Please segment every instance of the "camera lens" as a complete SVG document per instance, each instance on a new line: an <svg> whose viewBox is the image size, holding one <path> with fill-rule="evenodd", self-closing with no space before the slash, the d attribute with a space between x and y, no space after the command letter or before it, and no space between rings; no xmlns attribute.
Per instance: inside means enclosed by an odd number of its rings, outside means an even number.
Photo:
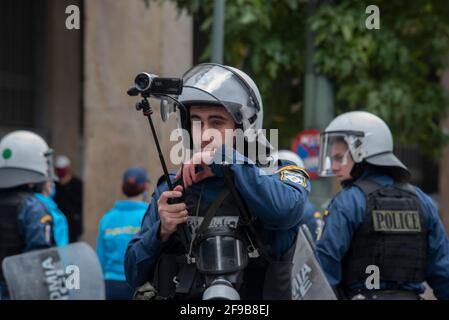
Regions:
<svg viewBox="0 0 449 320"><path fill-rule="evenodd" d="M152 77L147 73L141 73L137 75L135 79L135 86L138 90L142 92L146 91L150 88Z"/></svg>

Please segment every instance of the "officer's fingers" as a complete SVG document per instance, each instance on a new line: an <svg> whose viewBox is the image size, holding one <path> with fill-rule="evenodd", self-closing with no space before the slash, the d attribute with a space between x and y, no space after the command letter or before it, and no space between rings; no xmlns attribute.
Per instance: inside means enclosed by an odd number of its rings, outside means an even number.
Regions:
<svg viewBox="0 0 449 320"><path fill-rule="evenodd" d="M182 192L183 190L183 186L181 185L179 185L175 187L174 190L175 191L177 191Z"/></svg>
<svg viewBox="0 0 449 320"><path fill-rule="evenodd" d="M186 210L186 204L184 203L177 203L179 204L165 205L162 209L162 211L165 211L171 213L176 213L181 211Z"/></svg>
<svg viewBox="0 0 449 320"><path fill-rule="evenodd" d="M175 178L176 179L177 179L181 176L182 168L180 168L177 172Z"/></svg>
<svg viewBox="0 0 449 320"><path fill-rule="evenodd" d="M215 149L211 149L213 150L204 151L202 154L202 165L204 168L204 164L208 165L212 164L213 161L215 156Z"/></svg>
<svg viewBox="0 0 449 320"><path fill-rule="evenodd" d="M195 168L194 167L192 171L191 169L191 177L193 182L196 183L198 182L197 177L198 174L195 172Z"/></svg>
<svg viewBox="0 0 449 320"><path fill-rule="evenodd" d="M165 211L164 214L164 219L177 219L184 218L188 216L188 212L187 210L183 210L181 211L173 212L169 212Z"/></svg>
<svg viewBox="0 0 449 320"><path fill-rule="evenodd" d="M192 165L189 169L189 173L191 181L191 184L193 184L193 182L197 182L195 180L195 175L196 175L195 173L196 165Z"/></svg>
<svg viewBox="0 0 449 320"><path fill-rule="evenodd" d="M195 178L195 182L197 182L201 181L206 178L214 176L214 175L210 169L208 170L204 170L201 172L197 174L196 174Z"/></svg>
<svg viewBox="0 0 449 320"><path fill-rule="evenodd" d="M191 171L192 167L194 171L194 166L193 164L189 164L185 166L184 167L183 173L184 187L188 188L191 184L192 185Z"/></svg>
<svg viewBox="0 0 449 320"><path fill-rule="evenodd" d="M158 200L158 206L160 206L167 203L167 200L170 198L178 198L182 196L182 192L173 190L174 191L164 191L161 195Z"/></svg>

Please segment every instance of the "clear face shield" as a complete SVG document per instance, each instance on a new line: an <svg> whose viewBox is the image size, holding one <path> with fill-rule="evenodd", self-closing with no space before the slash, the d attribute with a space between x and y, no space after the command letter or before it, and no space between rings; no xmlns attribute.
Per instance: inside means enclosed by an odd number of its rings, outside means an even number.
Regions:
<svg viewBox="0 0 449 320"><path fill-rule="evenodd" d="M319 176L324 177L330 177L335 175L334 171L336 167L343 166L348 164L348 160L350 156L350 152L347 142L349 138L347 134L343 133L325 133L327 132L321 134L320 139L319 170Z"/></svg>
<svg viewBox="0 0 449 320"><path fill-rule="evenodd" d="M47 175L48 181L59 181L59 179L55 173L53 157L53 151L52 149L48 149L44 154L44 155L46 158L47 165L48 167L48 171Z"/></svg>

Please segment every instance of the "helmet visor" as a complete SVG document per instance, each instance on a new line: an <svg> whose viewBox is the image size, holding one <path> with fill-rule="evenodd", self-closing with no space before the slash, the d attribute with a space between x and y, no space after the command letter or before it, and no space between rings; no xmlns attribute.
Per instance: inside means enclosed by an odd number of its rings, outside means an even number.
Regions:
<svg viewBox="0 0 449 320"><path fill-rule="evenodd" d="M230 112L236 123L241 124L244 118L249 119L260 109L258 102L252 90L242 79L229 69L221 65L209 64L202 64L193 68L186 73L183 78L183 89L182 93L177 99L185 105L203 104L218 104L223 106Z"/></svg>
<svg viewBox="0 0 449 320"><path fill-rule="evenodd" d="M345 165L347 164L350 153L347 142L347 135L343 133L325 133L327 132L321 134L320 139L319 169L318 173L320 177L326 177L335 176L334 170L335 166L340 165Z"/></svg>

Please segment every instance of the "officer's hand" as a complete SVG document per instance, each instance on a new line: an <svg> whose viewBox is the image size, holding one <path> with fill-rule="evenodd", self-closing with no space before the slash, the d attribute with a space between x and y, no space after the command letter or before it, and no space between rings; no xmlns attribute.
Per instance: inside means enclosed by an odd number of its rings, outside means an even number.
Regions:
<svg viewBox="0 0 449 320"><path fill-rule="evenodd" d="M186 188L190 186L194 183L197 183L207 178L214 176L214 174L208 165L212 163L215 153L215 149L211 148L206 148L200 152L195 153L192 158L192 159L185 163L182 168L177 172L176 178L178 178L182 175L184 187ZM195 170L197 167L201 167L203 171L196 173Z"/></svg>
<svg viewBox="0 0 449 320"><path fill-rule="evenodd" d="M178 198L182 196L183 187L179 185L174 188L174 191L166 191L162 193L157 202L158 206L158 212L160 217L161 223L160 229L158 235L159 240L164 241L168 240L171 234L175 232L178 224L186 223L188 214L185 203L169 204L167 202L169 198Z"/></svg>

